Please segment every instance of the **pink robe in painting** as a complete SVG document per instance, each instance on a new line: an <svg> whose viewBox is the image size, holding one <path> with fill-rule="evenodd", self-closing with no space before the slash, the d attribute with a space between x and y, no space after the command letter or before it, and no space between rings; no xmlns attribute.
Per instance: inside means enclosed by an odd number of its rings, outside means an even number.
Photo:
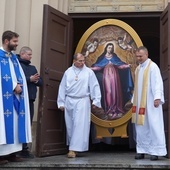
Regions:
<svg viewBox="0 0 170 170"><path fill-rule="evenodd" d="M124 111L122 107L123 106L122 99L122 92L120 80L118 70L111 62L105 66L103 70L103 77L104 95L105 101L106 113L109 114L114 114L116 117L116 114L120 113L124 113Z"/></svg>
<svg viewBox="0 0 170 170"><path fill-rule="evenodd" d="M103 103L102 105L104 109L106 114L107 114L113 119L120 117L117 115L121 115L125 113L124 109L123 109L126 102L127 102L131 99L132 95L133 86L133 82L129 65L120 60L114 52L110 58L109 58L104 55L101 55L96 62L91 68L95 72L101 87L101 91L103 92Z"/></svg>

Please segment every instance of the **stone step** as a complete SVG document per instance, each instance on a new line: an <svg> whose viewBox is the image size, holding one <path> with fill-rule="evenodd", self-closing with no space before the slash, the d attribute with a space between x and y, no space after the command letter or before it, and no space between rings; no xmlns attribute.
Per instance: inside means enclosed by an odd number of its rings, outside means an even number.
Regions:
<svg viewBox="0 0 170 170"><path fill-rule="evenodd" d="M155 170L160 169L158 170L170 169L170 160L164 157L159 157L159 160L155 161L150 161L149 157L150 156L146 154L145 159L139 160L134 160L135 152L86 152L78 155L78 157L74 158L67 158L67 155L59 155L39 158L37 157L33 159L26 159L25 158L23 162L13 163L9 163L5 165L0 165L0 169L5 170L55 170L53 169L62 170L145 170L143 169L148 170L154 169Z"/></svg>

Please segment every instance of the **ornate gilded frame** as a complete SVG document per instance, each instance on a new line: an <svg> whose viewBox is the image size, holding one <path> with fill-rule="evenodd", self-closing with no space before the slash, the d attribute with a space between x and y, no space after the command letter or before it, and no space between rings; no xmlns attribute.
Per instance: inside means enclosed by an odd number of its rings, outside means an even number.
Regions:
<svg viewBox="0 0 170 170"><path fill-rule="evenodd" d="M124 116L118 119L114 120L103 120L97 117L92 113L91 118L96 127L97 138L108 137L127 137L127 126L128 122L131 118L131 108ZM115 26L119 27L127 32L133 39L136 44L137 47L142 46L143 44L140 38L133 28L126 23L120 20L114 19L104 19L106 20L102 20L94 24L84 33L79 42L75 51L75 53L79 53L78 52L82 53L84 46L86 42L90 35L96 31L98 29L102 27L109 26ZM109 129L113 129L113 133L110 133Z"/></svg>

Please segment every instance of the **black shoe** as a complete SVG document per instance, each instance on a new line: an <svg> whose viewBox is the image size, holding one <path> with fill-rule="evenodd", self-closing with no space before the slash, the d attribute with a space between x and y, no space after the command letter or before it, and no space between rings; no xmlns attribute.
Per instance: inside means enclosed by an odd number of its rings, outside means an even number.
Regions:
<svg viewBox="0 0 170 170"><path fill-rule="evenodd" d="M4 158L0 156L0 165L7 164L8 162L9 161Z"/></svg>
<svg viewBox="0 0 170 170"><path fill-rule="evenodd" d="M19 155L20 157L25 158L34 158L35 157L30 151L26 150L22 150Z"/></svg>
<svg viewBox="0 0 170 170"><path fill-rule="evenodd" d="M7 162L22 162L24 160L22 158L18 157L14 154L10 154L10 155L3 157L7 160L9 161Z"/></svg>
<svg viewBox="0 0 170 170"><path fill-rule="evenodd" d="M158 160L158 156L152 155L151 154L150 159L151 161L155 161Z"/></svg>
<svg viewBox="0 0 170 170"><path fill-rule="evenodd" d="M135 157L135 159L144 159L144 156L146 155L142 154L136 154Z"/></svg>

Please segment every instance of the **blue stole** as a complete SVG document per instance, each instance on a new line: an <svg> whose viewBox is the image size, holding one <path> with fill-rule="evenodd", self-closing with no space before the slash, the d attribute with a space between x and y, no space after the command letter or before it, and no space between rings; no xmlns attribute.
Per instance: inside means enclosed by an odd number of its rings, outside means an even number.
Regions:
<svg viewBox="0 0 170 170"><path fill-rule="evenodd" d="M8 53L0 49L0 57L1 77L2 87L3 103L3 107L5 124L6 136L6 143L9 144L13 144L14 142L14 116L13 107L14 107L18 115L18 139L20 143L26 143L26 137L25 118L25 110L24 95L24 91L22 90L21 94L20 94L16 96L13 90L13 86L12 77L10 69L9 60L11 60L13 64L15 73L18 83L23 85L23 81L22 76L20 72L18 61L16 55L12 53Z"/></svg>

